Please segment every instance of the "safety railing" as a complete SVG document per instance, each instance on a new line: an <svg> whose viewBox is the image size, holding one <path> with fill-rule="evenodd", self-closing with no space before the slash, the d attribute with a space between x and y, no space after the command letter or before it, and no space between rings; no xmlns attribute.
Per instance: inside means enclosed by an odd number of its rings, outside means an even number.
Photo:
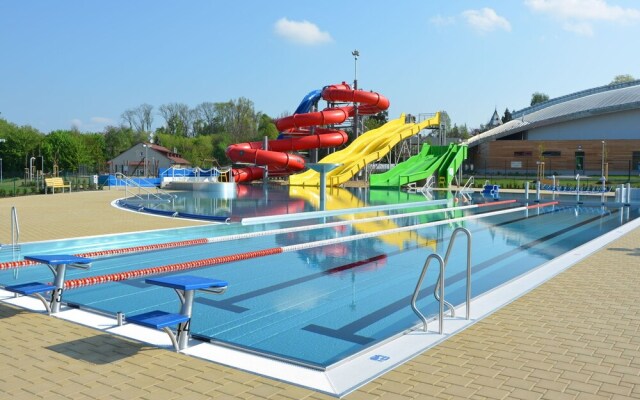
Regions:
<svg viewBox="0 0 640 400"><path fill-rule="evenodd" d="M19 227L18 216L17 211L15 207L11 207L11 232L12 248L15 248L14 249L18 246L19 242L20 231Z"/></svg>
<svg viewBox="0 0 640 400"><path fill-rule="evenodd" d="M431 253L427 258L425 262L411 300L411 307L423 323L423 331L427 332L428 322L426 318L418 309L416 304L419 294L421 286L428 269L431 260L434 259L439 263L440 267L439 276L444 277L445 269L444 262L441 256L435 253ZM439 315L439 333L442 334L443 332L444 299L444 284L439 286L440 292Z"/></svg>
<svg viewBox="0 0 640 400"><path fill-rule="evenodd" d="M468 229L461 227L457 227L452 233L444 259L445 271L454 244L457 237L458 233L464 233L467 237L467 258L466 281L466 320L470 319L470 310L471 288L471 254L472 240L470 231ZM440 277L439 277L434 290L434 298L438 301L440 300L438 296L438 286L442 284ZM455 317L455 308L449 303L444 300L444 303L449 309L451 313L451 317Z"/></svg>
<svg viewBox="0 0 640 400"><path fill-rule="evenodd" d="M119 179L123 181L125 185L125 192L127 195L131 195L141 200L149 200L140 196L139 192L144 192L148 197L152 197L156 199L156 200L165 201L175 196L170 193L162 190L158 188L155 188L155 192L148 189L148 188L141 185L138 182L123 174L119 172L115 174L116 179ZM129 189L134 188L138 189L138 193L135 193Z"/></svg>
<svg viewBox="0 0 640 400"><path fill-rule="evenodd" d="M428 256L424 264L411 300L411 308L421 320L423 324L423 331L427 332L428 323L427 319L418 309L416 304L423 281L429 267L431 260L435 259L440 265L440 269L438 279L434 288L434 298L438 301L439 305L438 317L439 323L439 334L443 334L445 306L449 308L451 317L455 317L455 310L452 304L445 300L445 276L446 266L454 244L459 233L464 233L467 237L467 260L466 283L466 319L470 320L471 282L471 252L472 240L470 231L466 228L458 227L453 231L444 260L439 254L433 253Z"/></svg>
<svg viewBox="0 0 640 400"><path fill-rule="evenodd" d="M435 179L433 175L431 175L426 181L424 185L421 190L423 192L431 191L433 188L435 184Z"/></svg>
<svg viewBox="0 0 640 400"><path fill-rule="evenodd" d="M462 193L471 192L472 190L471 188L474 183L475 183L474 176L470 176L467 181L464 185L459 191Z"/></svg>

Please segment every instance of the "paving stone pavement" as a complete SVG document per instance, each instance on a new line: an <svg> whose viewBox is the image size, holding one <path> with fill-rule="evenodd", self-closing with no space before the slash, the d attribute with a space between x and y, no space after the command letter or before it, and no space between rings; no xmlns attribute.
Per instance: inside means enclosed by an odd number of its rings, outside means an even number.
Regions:
<svg viewBox="0 0 640 400"><path fill-rule="evenodd" d="M640 399L640 229L636 229L537 288L457 335L367 384L345 397L353 399ZM55 318L0 303L0 398L25 399L330 399L330 396L111 335ZM0 199L0 221L6 221L10 205L17 205L24 239L39 240L165 227L195 223L139 215L112 209L108 204L111 198L122 197L121 193L104 191L91 194L76 193L26 197L16 202ZM0 232L0 240L6 244L6 237Z"/></svg>

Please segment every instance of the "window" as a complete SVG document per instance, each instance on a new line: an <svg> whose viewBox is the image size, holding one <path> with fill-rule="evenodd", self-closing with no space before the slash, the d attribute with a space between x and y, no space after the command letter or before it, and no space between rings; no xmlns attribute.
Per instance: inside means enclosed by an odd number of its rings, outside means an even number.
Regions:
<svg viewBox="0 0 640 400"><path fill-rule="evenodd" d="M514 153L514 157L528 157L532 156L532 152L530 151L517 151L515 152Z"/></svg>
<svg viewBox="0 0 640 400"><path fill-rule="evenodd" d="M560 157L561 155L561 151L543 151L542 156L545 157Z"/></svg>

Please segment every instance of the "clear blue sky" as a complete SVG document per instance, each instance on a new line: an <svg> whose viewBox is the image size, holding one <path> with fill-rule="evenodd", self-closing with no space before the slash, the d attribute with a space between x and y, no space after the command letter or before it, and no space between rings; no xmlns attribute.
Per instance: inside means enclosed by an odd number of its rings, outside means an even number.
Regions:
<svg viewBox="0 0 640 400"><path fill-rule="evenodd" d="M157 108L166 103L181 102L193 107L204 101L221 102L244 97L254 101L255 109L274 117L293 112L304 95L327 84L354 81L354 49L360 50L356 73L360 88L379 92L391 99L390 116L446 110L454 123L475 127L487 123L494 109L518 109L528 106L533 92L540 91L554 97L609 83L616 75L628 74L640 79L640 52L636 43L640 35L640 2L633 0L444 0L292 1L213 1L123 0L97 1L1 0L0 11L0 117L20 125L30 125L44 132L76 126L82 131L102 131L105 126L120 124L122 111L147 103ZM164 123L160 115L155 115L155 127Z"/></svg>

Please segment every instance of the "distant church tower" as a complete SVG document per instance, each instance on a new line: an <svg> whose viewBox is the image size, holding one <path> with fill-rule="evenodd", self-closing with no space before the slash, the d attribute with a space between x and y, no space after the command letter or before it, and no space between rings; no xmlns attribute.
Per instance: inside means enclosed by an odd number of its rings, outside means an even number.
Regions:
<svg viewBox="0 0 640 400"><path fill-rule="evenodd" d="M488 123L487 128L492 128L501 125L502 123L501 119L498 113L497 114L497 109L494 109L494 112L489 122Z"/></svg>

